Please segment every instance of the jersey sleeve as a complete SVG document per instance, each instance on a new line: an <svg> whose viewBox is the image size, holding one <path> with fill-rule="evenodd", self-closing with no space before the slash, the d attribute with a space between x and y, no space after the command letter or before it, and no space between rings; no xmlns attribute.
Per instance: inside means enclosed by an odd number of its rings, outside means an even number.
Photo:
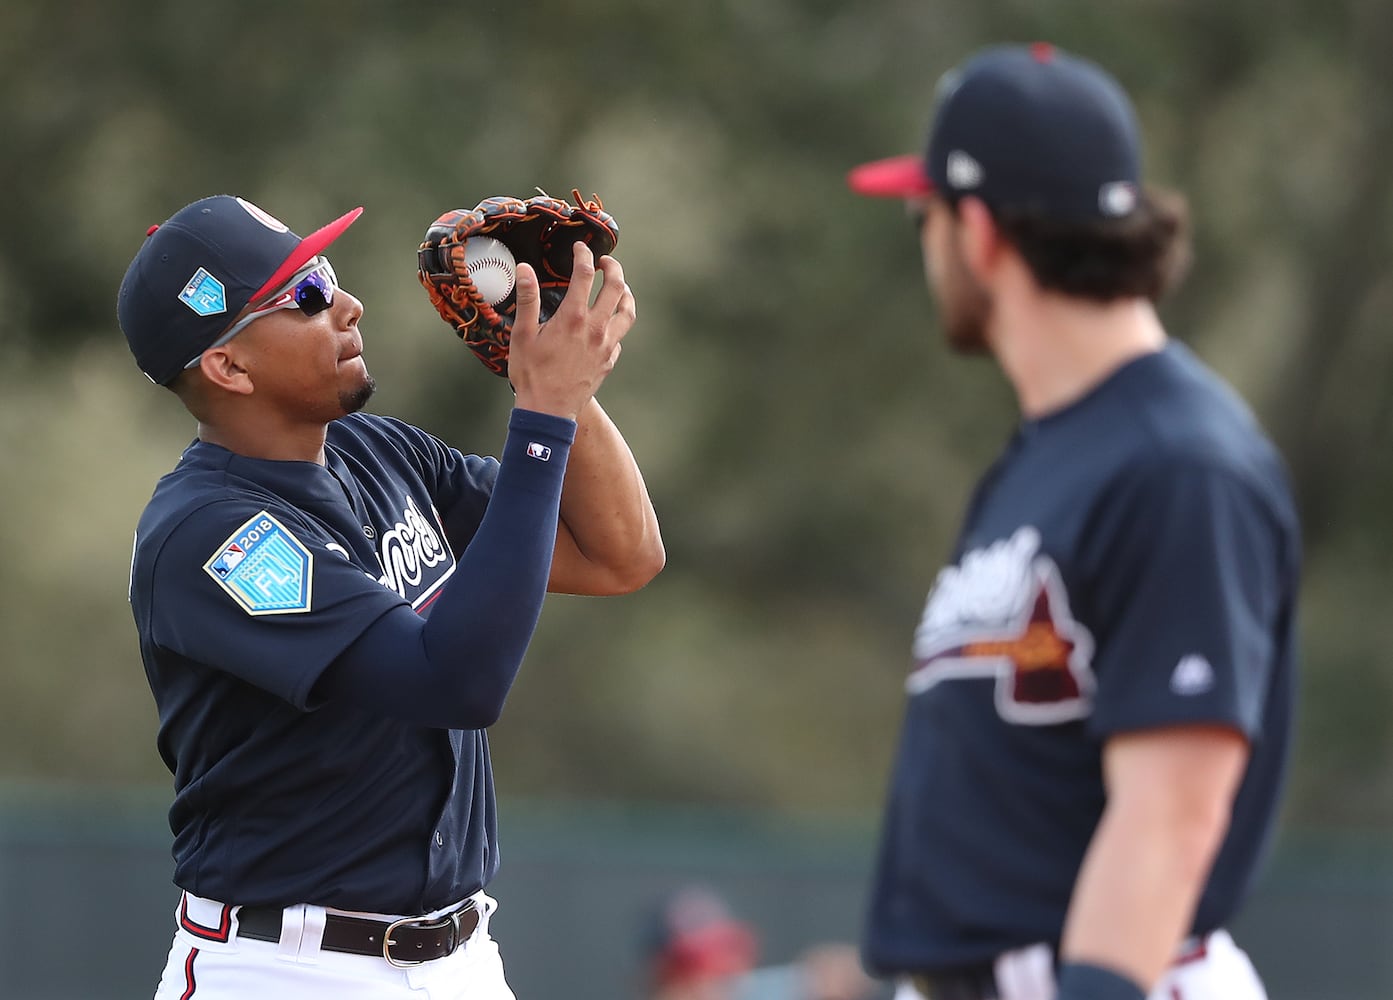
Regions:
<svg viewBox="0 0 1393 1000"><path fill-rule="evenodd" d="M1177 724L1216 724L1235 727L1251 739L1258 737L1275 651L1276 622L1284 612L1284 558L1280 528L1258 492L1231 470L1170 462L1130 478L1100 510L1093 540L1092 626L1096 641L1097 692L1090 726L1098 735Z"/></svg>
<svg viewBox="0 0 1393 1000"><path fill-rule="evenodd" d="M260 508L251 498L216 501L191 512L171 531L154 556L150 574L149 631L151 641L186 658L227 672L302 709L310 708L310 691L323 670L374 621L405 601L345 558L329 534L291 509Z"/></svg>

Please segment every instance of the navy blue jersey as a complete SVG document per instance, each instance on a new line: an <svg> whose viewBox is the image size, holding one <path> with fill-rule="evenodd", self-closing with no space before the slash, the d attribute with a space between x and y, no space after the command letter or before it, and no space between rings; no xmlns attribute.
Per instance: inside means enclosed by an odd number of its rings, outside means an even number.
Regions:
<svg viewBox="0 0 1393 1000"><path fill-rule="evenodd" d="M178 885L200 896L240 904L308 903L393 913L422 913L454 902L487 884L497 868L493 787L485 733L416 726L316 696L316 683L334 659L380 617L404 604L426 616L484 515L500 467L494 459L463 455L422 431L389 418L358 414L329 424L325 464L252 459L197 441L158 485L138 525L130 595L145 667L159 712L159 753L174 775L176 796L170 813Z"/></svg>
<svg viewBox="0 0 1393 1000"><path fill-rule="evenodd" d="M1004 951L1037 942L1058 944L1077 873L1103 809L1102 748L1110 734L1178 724L1216 724L1241 730L1251 742L1251 759L1236 799L1231 825L1198 906L1193 931L1210 931L1229 919L1247 892L1272 831L1288 752L1294 687L1294 622L1300 559L1299 528L1283 464L1243 403L1184 347L1175 344L1129 363L1084 398L1040 420L1025 423L976 488L952 561L934 583L915 634L908 704L892 778L864 946L868 964L880 973L941 969L984 962Z"/></svg>

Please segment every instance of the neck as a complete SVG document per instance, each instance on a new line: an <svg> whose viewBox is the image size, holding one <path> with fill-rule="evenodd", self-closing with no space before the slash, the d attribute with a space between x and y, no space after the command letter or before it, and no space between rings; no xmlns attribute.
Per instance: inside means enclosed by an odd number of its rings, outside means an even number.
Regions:
<svg viewBox="0 0 1393 1000"><path fill-rule="evenodd" d="M1167 336L1150 301L1138 298L1123 299L1110 303L1097 303L1032 288L1019 294L997 296L987 336L993 352L1015 390L1023 416L1037 418L1067 405L1082 397L1128 361L1163 349Z"/></svg>
<svg viewBox="0 0 1393 1000"><path fill-rule="evenodd" d="M252 458L281 461L304 461L324 465L327 425L319 424L293 427L277 426L262 426L262 422L241 422L235 428L202 419L198 425L198 438L205 442L221 446L237 454Z"/></svg>

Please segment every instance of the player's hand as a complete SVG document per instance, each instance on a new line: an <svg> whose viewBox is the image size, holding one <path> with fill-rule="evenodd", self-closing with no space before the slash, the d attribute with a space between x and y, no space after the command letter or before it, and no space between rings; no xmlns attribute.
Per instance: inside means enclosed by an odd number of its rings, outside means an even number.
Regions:
<svg viewBox="0 0 1393 1000"><path fill-rule="evenodd" d="M540 323L540 289L535 269L524 263L517 267L517 309L511 338L509 372L518 407L575 419L617 363L623 338L636 320L636 304L618 259L604 255L597 263L585 243L574 244L573 278L560 305L545 325ZM591 301L597 269L601 279L599 289Z"/></svg>

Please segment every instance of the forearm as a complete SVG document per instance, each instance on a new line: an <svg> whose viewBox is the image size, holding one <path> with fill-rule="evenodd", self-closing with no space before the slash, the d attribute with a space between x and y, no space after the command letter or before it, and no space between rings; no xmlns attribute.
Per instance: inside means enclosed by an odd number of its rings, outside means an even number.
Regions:
<svg viewBox="0 0 1393 1000"><path fill-rule="evenodd" d="M1247 743L1237 731L1215 727L1184 726L1112 737L1104 750L1104 774L1109 799L1079 872L1063 934L1060 957L1065 963L1081 962L1118 972L1148 991L1170 963L1190 925L1214 859L1227 831L1232 802L1247 756ZM1076 1000L1061 990L1060 1000Z"/></svg>
<svg viewBox="0 0 1393 1000"><path fill-rule="evenodd" d="M609 594L630 592L646 584L662 567L665 557L658 521L639 467L621 432L593 397L580 412L563 488L560 509L561 524L550 586L552 591L585 594Z"/></svg>
<svg viewBox="0 0 1393 1000"><path fill-rule="evenodd" d="M378 713L441 728L478 729L497 720L534 631L544 599L558 516L558 504L572 424L559 418L514 411L495 489L485 517L425 621L403 605L374 623L329 667L319 689L324 697L341 698Z"/></svg>
<svg viewBox="0 0 1393 1000"><path fill-rule="evenodd" d="M1065 929L1060 957L1066 961L1082 961L1119 971L1149 990L1175 955L1178 944L1186 934L1218 840L1208 824L1155 817L1150 822L1143 810L1107 809L1094 837L1077 880Z"/></svg>
<svg viewBox="0 0 1393 1000"><path fill-rule="evenodd" d="M482 645L498 659L520 661L538 621L552 555L554 534L558 516L558 489L569 454L570 422L554 416L515 410L510 419L509 431L494 492L478 532L459 559L455 573L425 625L422 641L427 655L439 662L457 661ZM480 638L491 632L502 637Z"/></svg>

